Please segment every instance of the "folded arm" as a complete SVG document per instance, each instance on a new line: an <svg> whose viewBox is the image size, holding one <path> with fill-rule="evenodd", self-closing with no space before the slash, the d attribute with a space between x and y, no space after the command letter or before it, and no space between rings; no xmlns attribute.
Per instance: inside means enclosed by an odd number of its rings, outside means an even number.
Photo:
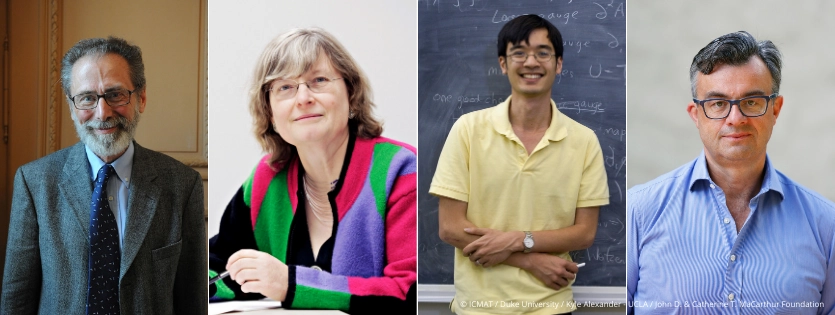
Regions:
<svg viewBox="0 0 835 315"><path fill-rule="evenodd" d="M593 243L598 219L599 207L576 208L574 225L554 230L530 231L535 241L530 252L551 253L559 253L588 248ZM493 262L490 256L503 251L518 252L524 250L523 240L526 234L522 231L501 231L483 228L466 228L466 233L482 237L463 248L463 253L473 259L488 258L481 263L499 263L500 261Z"/></svg>
<svg viewBox="0 0 835 315"><path fill-rule="evenodd" d="M490 229L479 228L466 218L468 203L453 199L439 196L439 236L445 242L462 250L475 248L484 252L471 251L469 258L474 262L478 261L478 265L489 267L500 263L525 270L535 276L546 285L557 290L568 284L569 280L574 279L577 269L575 264L559 257L537 250L547 250L551 243L546 241L546 245L534 247L535 251L526 254L521 251L525 248L522 244L524 233L520 231L511 231L507 232ZM535 233L534 238L538 243L540 238L549 237L548 234L542 234L538 239ZM596 227L597 212L594 210L595 229ZM470 229L471 233L465 232L465 229ZM595 231L591 231L592 239ZM477 235L473 232L480 233L484 235ZM474 244L478 247L468 247ZM483 263L480 259L486 259Z"/></svg>

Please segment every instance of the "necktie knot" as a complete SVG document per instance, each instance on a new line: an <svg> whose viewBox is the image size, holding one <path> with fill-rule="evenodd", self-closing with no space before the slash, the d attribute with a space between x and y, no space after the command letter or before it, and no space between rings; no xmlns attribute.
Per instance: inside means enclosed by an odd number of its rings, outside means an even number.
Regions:
<svg viewBox="0 0 835 315"><path fill-rule="evenodd" d="M102 185L106 185L107 182L110 177L115 171L112 165L110 164L104 164L99 170L97 174L96 183L97 186Z"/></svg>

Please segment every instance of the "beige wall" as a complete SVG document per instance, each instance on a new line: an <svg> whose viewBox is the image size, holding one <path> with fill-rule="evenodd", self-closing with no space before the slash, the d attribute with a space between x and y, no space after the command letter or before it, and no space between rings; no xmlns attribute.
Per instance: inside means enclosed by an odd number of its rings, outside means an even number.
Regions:
<svg viewBox="0 0 835 315"><path fill-rule="evenodd" d="M206 3L198 0L188 1L148 0L137 6L134 2L103 0L83 0L79 1L65 1L63 5L62 54L82 38L115 36L124 38L142 49L147 83L147 103L136 137L137 142L150 149L163 152L190 164L205 166L207 162L205 147L206 137L205 94L206 90L205 73L206 52L204 27ZM61 147L70 146L78 141L70 119L69 107L64 103L62 112Z"/></svg>
<svg viewBox="0 0 835 315"><path fill-rule="evenodd" d="M829 15L835 8L835 1L732 1L709 0L705 1L629 1L628 36L628 124L628 187L648 181L696 158L703 148L697 130L685 110L690 99L689 66L695 54L715 37L744 29L760 40L771 39L783 53L783 78L780 91L785 101L768 146L768 154L776 168L794 180L831 200L835 200L835 186L830 179L835 172L835 108L832 104L835 81L835 65L830 54L835 46L831 40L835 22Z"/></svg>

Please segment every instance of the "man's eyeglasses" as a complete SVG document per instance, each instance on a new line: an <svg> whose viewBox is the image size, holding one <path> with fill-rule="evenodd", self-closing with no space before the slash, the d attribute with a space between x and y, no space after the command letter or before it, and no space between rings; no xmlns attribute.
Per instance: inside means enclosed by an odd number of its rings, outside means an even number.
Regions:
<svg viewBox="0 0 835 315"><path fill-rule="evenodd" d="M341 78L334 78L330 79L325 77L317 77L310 81L304 82L298 82L291 80L279 80L266 84L264 88L266 92L280 100L286 100L295 97L298 87L303 84L307 86L309 90L315 93L327 92L326 88L332 81L343 79Z"/></svg>
<svg viewBox="0 0 835 315"><path fill-rule="evenodd" d="M75 108L81 110L91 110L97 107L99 98L103 98L108 105L112 107L117 107L127 105L130 103L131 95L140 88L133 89L135 90L120 89L108 91L102 95L98 95L94 93L83 93L72 96L70 98Z"/></svg>
<svg viewBox="0 0 835 315"><path fill-rule="evenodd" d="M556 55L546 51L539 51L532 54L529 54L523 51L519 50L520 51L515 51L510 53L510 59L515 62L525 62L529 56L533 55L537 61L542 63L547 62L551 60L552 56Z"/></svg>
<svg viewBox="0 0 835 315"><path fill-rule="evenodd" d="M758 117L764 115L770 101L779 95L775 93L771 95L755 96L747 97L735 100L719 99L709 99L703 100L693 99L693 101L701 106L706 116L711 119L723 119L729 116L732 106L736 104L743 116L750 117Z"/></svg>

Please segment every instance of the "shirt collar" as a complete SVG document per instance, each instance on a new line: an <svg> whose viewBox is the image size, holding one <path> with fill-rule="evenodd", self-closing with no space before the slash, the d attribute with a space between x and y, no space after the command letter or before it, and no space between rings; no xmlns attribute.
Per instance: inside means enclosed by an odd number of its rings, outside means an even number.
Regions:
<svg viewBox="0 0 835 315"><path fill-rule="evenodd" d="M498 133L502 134L512 139L517 137L513 131L512 126L509 120L509 110L511 99L510 95L505 101L497 105L493 113L493 124L494 128ZM548 128L543 137L551 141L559 141L565 138L568 132L566 127L565 116L558 110L554 101L550 99L550 104L552 111L552 117Z"/></svg>
<svg viewBox="0 0 835 315"><path fill-rule="evenodd" d="M132 140L124 154L112 162L110 163L114 168L119 179L128 187L129 183L134 153L134 145ZM105 165L105 162L92 152L89 147L85 145L85 151L91 167L91 177L93 181L95 181L100 168Z"/></svg>
<svg viewBox="0 0 835 315"><path fill-rule="evenodd" d="M773 191L777 192L782 200L783 196L783 187L781 182L779 181L776 170L771 164L768 155L766 155L765 168L765 173L761 187L757 195L763 194L769 191ZM689 186L692 192L695 188L696 182L704 180L711 184L715 184L710 177L707 167L705 154L703 150L697 159L696 159L694 167L692 171Z"/></svg>

